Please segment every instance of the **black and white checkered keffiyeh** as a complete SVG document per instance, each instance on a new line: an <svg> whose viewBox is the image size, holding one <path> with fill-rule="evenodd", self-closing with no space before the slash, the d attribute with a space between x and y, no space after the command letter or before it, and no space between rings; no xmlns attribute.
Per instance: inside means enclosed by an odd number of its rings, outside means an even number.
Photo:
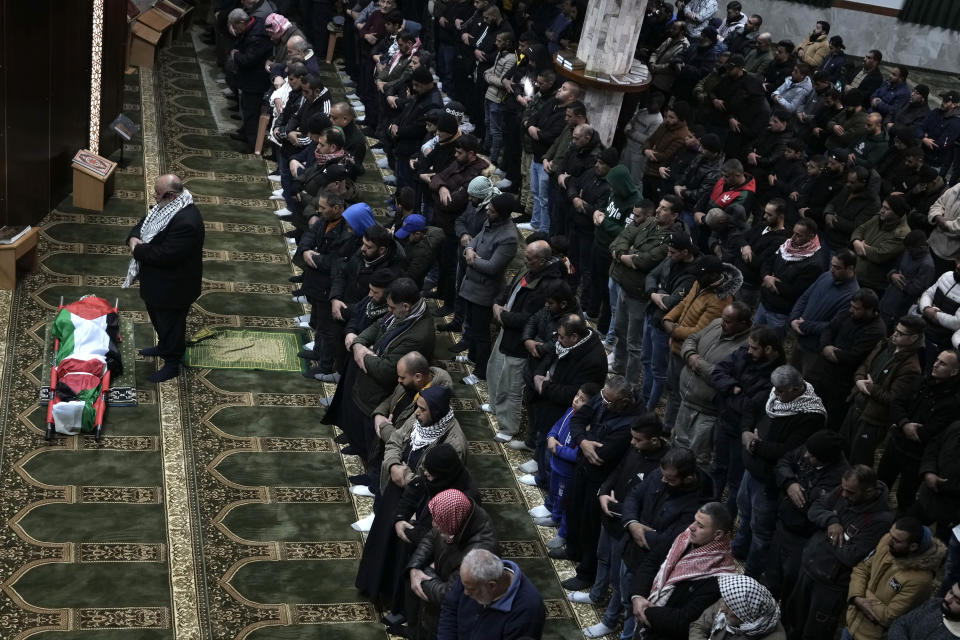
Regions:
<svg viewBox="0 0 960 640"><path fill-rule="evenodd" d="M718 612L714 622L714 630L725 628L729 633L750 636L763 636L773 631L780 621L780 609L772 595L763 585L748 576L737 574L727 574L718 576L719 590L724 601L731 612L740 620L735 626L724 612Z"/></svg>
<svg viewBox="0 0 960 640"><path fill-rule="evenodd" d="M176 213L193 203L193 198L189 191L184 188L181 194L169 202L162 205L158 204L151 208L140 228L140 238L143 243L148 243L161 231L165 228ZM126 289L131 286L137 279L139 275L139 265L136 259L131 258L125 280L121 286Z"/></svg>

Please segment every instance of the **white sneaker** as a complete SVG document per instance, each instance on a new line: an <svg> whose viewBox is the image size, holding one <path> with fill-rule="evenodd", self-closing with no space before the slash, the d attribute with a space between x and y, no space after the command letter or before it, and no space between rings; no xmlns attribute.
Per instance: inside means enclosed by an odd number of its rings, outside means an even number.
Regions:
<svg viewBox="0 0 960 640"><path fill-rule="evenodd" d="M519 477L519 482L529 486L536 486L536 482L534 474L526 474Z"/></svg>
<svg viewBox="0 0 960 640"><path fill-rule="evenodd" d="M499 431L494 437L494 441L500 443L506 443L512 440L512 435Z"/></svg>
<svg viewBox="0 0 960 640"><path fill-rule="evenodd" d="M278 217L283 217L281 216L291 215L292 213L290 210L285 207L284 208L277 210L272 213Z"/></svg>
<svg viewBox="0 0 960 640"><path fill-rule="evenodd" d="M537 461L533 460L529 460L518 466L518 469L522 472L528 474L535 474L538 470L538 465Z"/></svg>
<svg viewBox="0 0 960 640"><path fill-rule="evenodd" d="M549 540L546 544L547 547L551 549L559 549L564 547L566 543L566 539L558 535ZM540 525L543 526L557 526L558 523L552 522L548 525Z"/></svg>
<svg viewBox="0 0 960 640"><path fill-rule="evenodd" d="M538 506L528 510L528 514L532 517L537 518L543 517L547 517L551 515L551 511L544 505L538 505Z"/></svg>
<svg viewBox="0 0 960 640"><path fill-rule="evenodd" d="M268 199L272 201L280 201L284 200L284 198L282 194L271 194Z"/></svg>
<svg viewBox="0 0 960 640"><path fill-rule="evenodd" d="M281 177L278 175L268 174L267 179L272 182L278 183L281 181Z"/></svg>
<svg viewBox="0 0 960 640"><path fill-rule="evenodd" d="M610 351L607 356L607 361L608 365L610 365L614 364L615 360L615 353L614 351Z"/></svg>
<svg viewBox="0 0 960 640"><path fill-rule="evenodd" d="M273 191L272 191L271 195L274 196L282 196L283 192L283 191L282 187L281 189L277 189Z"/></svg>
<svg viewBox="0 0 960 640"><path fill-rule="evenodd" d="M529 231L533 231L535 230L531 223L527 222L523 223L521 223L516 225L517 228L521 230Z"/></svg>
<svg viewBox="0 0 960 640"><path fill-rule="evenodd" d="M303 348L305 350L313 350L315 345L315 341L311 341L307 343L306 343Z"/></svg>
<svg viewBox="0 0 960 640"><path fill-rule="evenodd" d="M504 190L510 188L513 184L511 180L505 178L496 182L494 186L499 189Z"/></svg>
<svg viewBox="0 0 960 640"><path fill-rule="evenodd" d="M368 486L362 485L354 485L349 488L349 492L354 495L362 497L374 497L373 493Z"/></svg>
<svg viewBox="0 0 960 640"><path fill-rule="evenodd" d="M463 354L459 354L455 356L455 361L461 363L469 363L471 362L468 355Z"/></svg>
<svg viewBox="0 0 960 640"><path fill-rule="evenodd" d="M376 163L377 167L381 169L385 169L389 167L389 160L385 157L377 160Z"/></svg>
<svg viewBox="0 0 960 640"><path fill-rule="evenodd" d="M320 397L318 401L319 406L328 407L332 404L333 399L332 395L331 397Z"/></svg>
<svg viewBox="0 0 960 640"><path fill-rule="evenodd" d="M607 626L601 622L592 626L582 629L583 635L588 638L598 638L613 633L614 629Z"/></svg>
<svg viewBox="0 0 960 640"><path fill-rule="evenodd" d="M298 323L303 322L308 322L310 318L310 314L304 314L293 318L294 321Z"/></svg>
<svg viewBox="0 0 960 640"><path fill-rule="evenodd" d="M515 438L506 444L506 446L514 450L522 451L523 450L531 451L532 449L527 445L523 439Z"/></svg>
<svg viewBox="0 0 960 640"><path fill-rule="evenodd" d="M297 303L306 304L308 299L304 296L292 296L292 301Z"/></svg>
<svg viewBox="0 0 960 640"><path fill-rule="evenodd" d="M480 407L481 411L482 411L486 413L494 413L494 410L491 404L487 403L483 403Z"/></svg>
<svg viewBox="0 0 960 640"><path fill-rule="evenodd" d="M224 96L229 97L236 95L234 91L228 87L221 90L221 92Z"/></svg>
<svg viewBox="0 0 960 640"><path fill-rule="evenodd" d="M297 323L298 328L310 329L311 328L308 321L302 321ZM312 341L310 344L313 345Z"/></svg>
<svg viewBox="0 0 960 640"><path fill-rule="evenodd" d="M474 374L469 374L462 379L462 383L469 385L475 385L482 381Z"/></svg>
<svg viewBox="0 0 960 640"><path fill-rule="evenodd" d="M589 592L581 591L575 591L567 593L567 599L571 602L585 604L596 604L589 598Z"/></svg>
<svg viewBox="0 0 960 640"><path fill-rule="evenodd" d="M370 514L370 515L350 525L352 529L358 532L363 533L368 533L372 525L374 518L374 514Z"/></svg>
<svg viewBox="0 0 960 640"><path fill-rule="evenodd" d="M286 241L288 245L295 246L297 243L296 239L294 238L286 238Z"/></svg>
<svg viewBox="0 0 960 640"><path fill-rule="evenodd" d="M395 175L388 175L383 177L383 181L385 185L391 186L396 184L397 180Z"/></svg>

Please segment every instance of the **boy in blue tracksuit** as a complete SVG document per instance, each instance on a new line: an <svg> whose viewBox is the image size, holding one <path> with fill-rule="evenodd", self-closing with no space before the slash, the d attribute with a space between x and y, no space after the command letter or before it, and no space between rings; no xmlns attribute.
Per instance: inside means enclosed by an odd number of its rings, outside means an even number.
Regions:
<svg viewBox="0 0 960 640"><path fill-rule="evenodd" d="M570 421L574 413L587 403L590 399L600 391L600 386L594 383L587 383L581 386L573 400L572 405L554 425L547 436L547 448L551 454L550 492L545 503L551 513L550 518L554 524L559 522L558 538L566 539L566 513L568 486L572 479L578 452L578 448L570 433Z"/></svg>

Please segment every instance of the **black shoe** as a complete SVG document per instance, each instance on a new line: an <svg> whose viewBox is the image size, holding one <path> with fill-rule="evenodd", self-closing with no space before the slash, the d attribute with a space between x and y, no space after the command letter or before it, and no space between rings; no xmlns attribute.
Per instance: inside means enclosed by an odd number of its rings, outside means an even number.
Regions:
<svg viewBox="0 0 960 640"><path fill-rule="evenodd" d="M331 372L319 366L312 367L302 374L304 377L313 379L315 375L322 374L327 374L331 373Z"/></svg>
<svg viewBox="0 0 960 640"><path fill-rule="evenodd" d="M548 550L548 557L554 559L563 560L570 559L565 548L556 548Z"/></svg>
<svg viewBox="0 0 960 640"><path fill-rule="evenodd" d="M468 350L470 348L463 339L454 344L448 347L448 351L458 354Z"/></svg>
<svg viewBox="0 0 960 640"><path fill-rule="evenodd" d="M353 445L349 445L344 448L340 451L344 455L359 455L359 450L352 446Z"/></svg>
<svg viewBox="0 0 960 640"><path fill-rule="evenodd" d="M334 442L338 444L345 445L349 443L349 439L345 433L341 433L334 438Z"/></svg>
<svg viewBox="0 0 960 640"><path fill-rule="evenodd" d="M297 353L297 357L302 359L313 360L315 361L320 359L321 355L318 351L314 350L302 349Z"/></svg>
<svg viewBox="0 0 960 640"><path fill-rule="evenodd" d="M139 354L145 357L155 357L160 355L159 346L155 346L153 347L145 348L138 351Z"/></svg>
<svg viewBox="0 0 960 640"><path fill-rule="evenodd" d="M398 626L405 624L408 621L405 615L401 613L389 613L382 618L381 622L389 627Z"/></svg>
<svg viewBox="0 0 960 640"><path fill-rule="evenodd" d="M291 296L299 296L303 295L304 292L302 288L297 288L291 291Z"/></svg>
<svg viewBox="0 0 960 640"><path fill-rule="evenodd" d="M400 624L398 625L387 625L386 631L391 635L402 638L410 638L410 631L409 627L405 624Z"/></svg>
<svg viewBox="0 0 960 640"><path fill-rule="evenodd" d="M353 475L348 477L348 481L353 485L369 486L372 482L371 478L367 474L363 474Z"/></svg>
<svg viewBox="0 0 960 640"><path fill-rule="evenodd" d="M292 276L288 278L288 281L292 283L303 283L305 277L301 274L299 275Z"/></svg>
<svg viewBox="0 0 960 640"><path fill-rule="evenodd" d="M284 233L284 237L291 238L296 238L299 234L299 230L294 229Z"/></svg>
<svg viewBox="0 0 960 640"><path fill-rule="evenodd" d="M444 305L432 312L435 317L443 317L454 313L454 309L448 305Z"/></svg>
<svg viewBox="0 0 960 640"><path fill-rule="evenodd" d="M289 222L293 222L294 218L295 217L291 214L287 214L287 215L277 217L280 221Z"/></svg>
<svg viewBox="0 0 960 640"><path fill-rule="evenodd" d="M148 377L151 382L158 383L166 381L176 377L179 375L179 364L175 363L166 363L161 369L149 375Z"/></svg>
<svg viewBox="0 0 960 640"><path fill-rule="evenodd" d="M436 329L439 331L445 331L458 332L462 331L462 324L454 320L454 321L447 322L437 325Z"/></svg>
<svg viewBox="0 0 960 640"><path fill-rule="evenodd" d="M246 142L246 138L242 133L238 132L233 132L235 133L230 133L228 136L230 139L242 142Z"/></svg>
<svg viewBox="0 0 960 640"><path fill-rule="evenodd" d="M565 589L571 591L580 591L592 587L592 581L588 582L576 576L574 576L561 582L561 586Z"/></svg>

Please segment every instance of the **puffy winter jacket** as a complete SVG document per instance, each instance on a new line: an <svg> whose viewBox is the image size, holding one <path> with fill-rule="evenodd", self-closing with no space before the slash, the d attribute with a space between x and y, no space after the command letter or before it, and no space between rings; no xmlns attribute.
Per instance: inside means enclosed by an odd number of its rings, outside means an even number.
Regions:
<svg viewBox="0 0 960 640"><path fill-rule="evenodd" d="M625 227L609 247L613 258L610 275L626 294L636 299L646 299L644 285L647 273L666 257L667 249L666 241L671 233L682 229L682 223L676 223L669 227L661 227L654 217L639 224L631 224ZM625 265L620 258L625 255L632 256L630 267Z"/></svg>
<svg viewBox="0 0 960 640"><path fill-rule="evenodd" d="M856 596L878 601L880 605L872 607L878 622L871 621L863 611L851 604L847 606L846 621L850 634L858 640L881 640L892 622L924 601L931 595L933 579L946 552L945 545L939 540L933 537L926 547L904 557L896 557L889 551L890 536L888 532L879 542L873 552L853 569L847 597L849 603Z"/></svg>
<svg viewBox="0 0 960 640"><path fill-rule="evenodd" d="M934 254L946 260L952 260L960 255L960 184L957 184L943 193L930 208L927 217L931 225L935 225L934 219L938 216L943 216L945 228L935 227L929 238L929 245Z"/></svg>
<svg viewBox="0 0 960 640"><path fill-rule="evenodd" d="M789 532L799 537L808 538L817 531L817 527L808 516L809 509L817 501L840 486L843 475L849 467L845 457L841 453L841 459L835 463L818 467L809 464L804 457L807 445L800 445L781 456L774 469L774 478L780 493L777 514L779 523ZM787 489L794 483L798 483L805 497L804 507L798 508L786 494Z"/></svg>
<svg viewBox="0 0 960 640"><path fill-rule="evenodd" d="M730 264L723 263L723 276L715 283L701 290L699 281L695 281L689 292L679 304L673 308L664 316L664 320L670 320L676 323L670 338L670 349L679 356L684 339L706 327L708 323L722 314L723 308L732 301L733 297L742 285L742 276L738 270Z"/></svg>
<svg viewBox="0 0 960 640"><path fill-rule="evenodd" d="M864 255L859 258L856 265L856 275L860 283L876 290L883 290L888 286L887 274L904 250L903 240L910 231L906 216L891 224L880 223L879 215L869 219L854 230L851 236L851 241L861 240L868 246Z"/></svg>
<svg viewBox="0 0 960 640"><path fill-rule="evenodd" d="M745 421L752 421L754 417L765 405L772 385L770 378L772 371L782 363L778 361L754 361L748 355L748 345L742 344L736 350L714 365L710 374L711 384L716 393L717 412L720 425L728 434L735 436L740 434ZM734 393L735 386L740 388L739 393Z"/></svg>
<svg viewBox="0 0 960 640"><path fill-rule="evenodd" d="M460 287L459 296L472 303L484 306L491 306L504 285L504 276L507 267L517 252L517 230L512 221L506 220L496 224L486 223L480 233L468 243L468 247L473 248L477 255L472 265L468 266Z"/></svg>

